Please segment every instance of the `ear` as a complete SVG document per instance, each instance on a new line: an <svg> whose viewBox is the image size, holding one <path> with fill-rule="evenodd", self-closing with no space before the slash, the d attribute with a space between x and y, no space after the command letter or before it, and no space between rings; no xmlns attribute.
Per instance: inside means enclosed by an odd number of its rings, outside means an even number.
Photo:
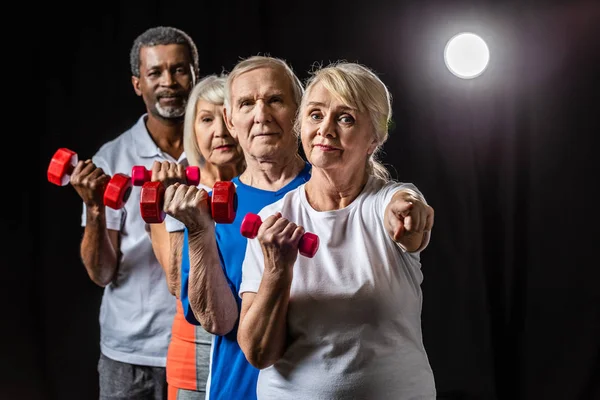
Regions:
<svg viewBox="0 0 600 400"><path fill-rule="evenodd" d="M140 80L138 77L134 76L132 76L131 81L132 79L132 84L135 92L138 96L142 96L142 92L140 88Z"/></svg>
<svg viewBox="0 0 600 400"><path fill-rule="evenodd" d="M235 128L231 120L227 110L226 107L223 107L223 119L228 130L232 137L236 139L237 141L237 134L235 130Z"/></svg>
<svg viewBox="0 0 600 400"><path fill-rule="evenodd" d="M378 147L378 143L376 139L374 137L371 143L370 143L368 147L367 152L368 155L372 155L377 148Z"/></svg>

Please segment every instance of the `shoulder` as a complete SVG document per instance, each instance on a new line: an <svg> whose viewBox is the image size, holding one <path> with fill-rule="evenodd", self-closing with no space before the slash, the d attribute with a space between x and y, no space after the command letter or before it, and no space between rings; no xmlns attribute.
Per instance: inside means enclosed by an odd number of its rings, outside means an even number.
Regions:
<svg viewBox="0 0 600 400"><path fill-rule="evenodd" d="M101 145L97 152L96 151L95 157L104 158L104 159L114 157L114 156L124 152L128 149L131 148L133 135L132 132L132 127L117 136Z"/></svg>
<svg viewBox="0 0 600 400"><path fill-rule="evenodd" d="M303 189L304 184L303 184L285 193L285 194L278 200L262 208L259 214L263 218L272 215L277 212L284 212L288 209L298 205L301 201L301 192Z"/></svg>
<svg viewBox="0 0 600 400"><path fill-rule="evenodd" d="M138 123L137 123L114 138L104 143L98 150L92 158L95 164L100 166L107 167L116 168L116 165L125 159L129 159L132 158L131 154L135 153L136 147L134 136Z"/></svg>

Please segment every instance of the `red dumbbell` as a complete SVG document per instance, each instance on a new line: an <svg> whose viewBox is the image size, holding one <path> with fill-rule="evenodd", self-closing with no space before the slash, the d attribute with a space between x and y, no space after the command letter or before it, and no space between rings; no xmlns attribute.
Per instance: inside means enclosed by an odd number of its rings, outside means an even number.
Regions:
<svg viewBox="0 0 600 400"><path fill-rule="evenodd" d="M307 232L303 234L300 240L298 248L300 254L306 257L313 258L319 247L319 237L313 233ZM252 239L256 237L260 226L261 226L262 222L261 218L257 214L249 213L248 212L242 221L240 230L242 235L247 238Z"/></svg>
<svg viewBox="0 0 600 400"><path fill-rule="evenodd" d="M59 148L53 156L49 165L47 173L48 181L59 186L64 186L68 184L70 180L70 176L78 162L78 154L66 148ZM104 205L116 209L122 208L130 195L132 186L131 178L122 173L118 173L111 177L111 178L103 189L104 193L103 198Z"/></svg>
<svg viewBox="0 0 600 400"><path fill-rule="evenodd" d="M215 222L228 224L233 222L236 216L237 204L237 196L235 192L235 185L230 181L217 181L214 186L211 194L208 198L208 208ZM164 206L165 185L158 181L144 183L141 190L140 207L141 215L145 222L150 223L162 223L165 217Z"/></svg>
<svg viewBox="0 0 600 400"><path fill-rule="evenodd" d="M132 169L132 174L131 174L133 186L143 186L143 184L151 180L152 171L147 169L143 166L134 166ZM187 184L195 186L199 185L200 179L200 171L199 167L195 166L188 166L185 171L186 175L186 180Z"/></svg>

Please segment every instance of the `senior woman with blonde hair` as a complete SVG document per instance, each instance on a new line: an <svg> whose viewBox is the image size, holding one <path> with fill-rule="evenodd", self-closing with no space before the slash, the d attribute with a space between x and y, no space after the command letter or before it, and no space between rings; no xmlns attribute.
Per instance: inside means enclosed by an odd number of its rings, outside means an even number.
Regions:
<svg viewBox="0 0 600 400"><path fill-rule="evenodd" d="M312 166L312 177L307 183L290 192L282 199L262 209L259 215L263 219L257 238L248 242L240 291L242 303L238 341L249 362L260 370L257 387L258 399L297 400L322 399L436 399L434 378L422 340L420 315L422 305L420 252L428 245L434 212L414 184L390 181L386 168L376 160L375 155L388 137L388 127L391 116L391 97L385 85L370 69L356 63L336 63L315 72L309 80L300 106L297 123L305 153ZM305 230L320 236L321 245L313 258L298 256L298 244Z"/></svg>
<svg viewBox="0 0 600 400"><path fill-rule="evenodd" d="M212 335L206 332L203 327L190 324L185 320L182 301L180 297L180 270L185 226L178 221L167 215L164 224L151 224L151 236L154 251L165 272L170 291L177 299L177 308L172 327L172 334L167 355L167 365L166 369L169 400L174 400L179 398L204 400L209 370ZM190 93L185 115L183 143L188 165L199 166L201 171L200 188L210 191L216 181L230 180L244 171L245 163L243 153L237 140L232 137L223 120L223 110L226 76L208 75L198 82ZM167 162L153 164L153 180L163 181L167 185L171 182L182 181L185 175L184 165Z"/></svg>

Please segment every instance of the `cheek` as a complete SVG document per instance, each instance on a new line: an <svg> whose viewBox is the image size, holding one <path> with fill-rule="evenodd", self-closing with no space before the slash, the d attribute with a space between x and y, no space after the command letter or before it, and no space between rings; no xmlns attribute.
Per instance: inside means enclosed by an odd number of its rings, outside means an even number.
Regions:
<svg viewBox="0 0 600 400"><path fill-rule="evenodd" d="M195 133L196 139L200 150L203 156L206 157L210 151L211 145L211 137L210 130L205 127L200 128L196 127Z"/></svg>
<svg viewBox="0 0 600 400"><path fill-rule="evenodd" d="M310 146L315 135L314 134L315 131L307 128L306 127L302 128L301 127L300 138L305 154L309 154L310 152Z"/></svg>

